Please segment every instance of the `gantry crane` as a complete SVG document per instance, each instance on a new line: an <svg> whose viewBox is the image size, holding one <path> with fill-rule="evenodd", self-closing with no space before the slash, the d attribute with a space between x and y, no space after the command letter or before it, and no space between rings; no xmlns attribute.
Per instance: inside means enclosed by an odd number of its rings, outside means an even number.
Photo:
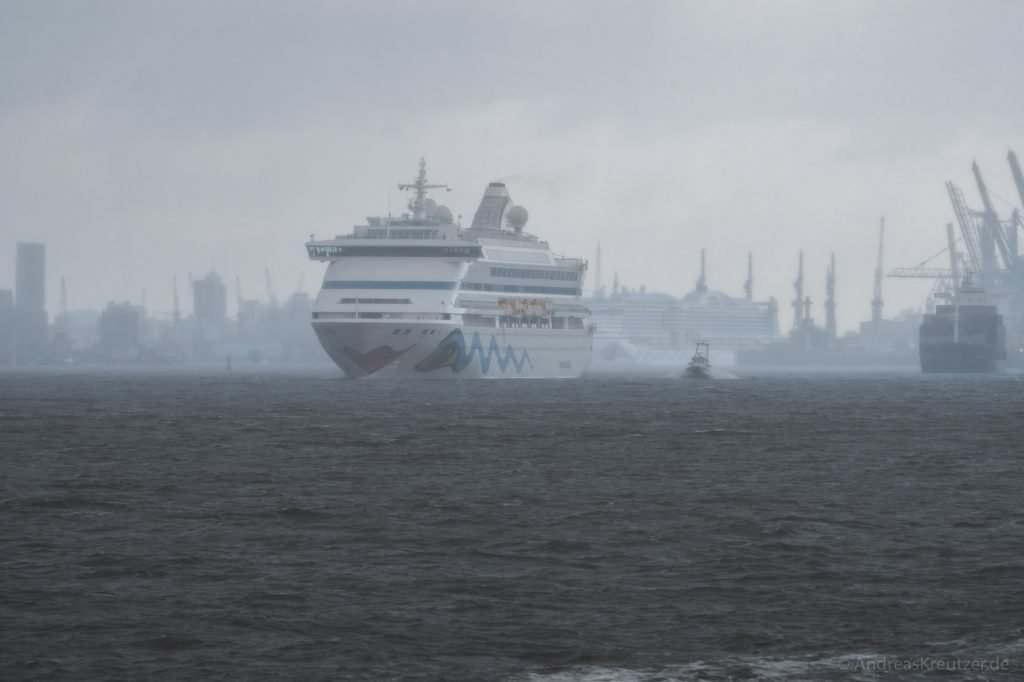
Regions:
<svg viewBox="0 0 1024 682"><path fill-rule="evenodd" d="M979 166L976 161L972 165L972 169L981 198L984 209L982 217L984 229L998 248L1005 267L1012 267L1016 262L1016 253L1010 251L1002 225L995 210L986 185L981 175Z"/></svg>
<svg viewBox="0 0 1024 682"><path fill-rule="evenodd" d="M964 244L967 251L967 257L970 268L973 272L982 272L982 264L978 239L978 233L971 213L966 204L962 190L951 181L947 181L946 186L961 232Z"/></svg>

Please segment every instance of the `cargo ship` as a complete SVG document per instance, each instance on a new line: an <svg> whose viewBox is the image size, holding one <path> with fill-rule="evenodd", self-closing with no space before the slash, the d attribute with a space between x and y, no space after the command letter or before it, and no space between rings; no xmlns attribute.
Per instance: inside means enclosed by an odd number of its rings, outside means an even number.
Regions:
<svg viewBox="0 0 1024 682"><path fill-rule="evenodd" d="M921 368L924 373L976 373L998 371L1006 357L1006 331L1002 317L999 313L997 307L983 289L966 281L959 291L951 295L946 303L937 305L934 312L924 316L919 333L919 349Z"/></svg>

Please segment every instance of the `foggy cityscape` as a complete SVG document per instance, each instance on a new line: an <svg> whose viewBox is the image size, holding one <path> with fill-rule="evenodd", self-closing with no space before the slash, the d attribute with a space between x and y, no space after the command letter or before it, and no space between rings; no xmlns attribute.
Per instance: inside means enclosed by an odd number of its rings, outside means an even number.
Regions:
<svg viewBox="0 0 1024 682"><path fill-rule="evenodd" d="M1014 68L1023 54L1024 4L1010 0L642 0L354 2L0 0L0 512L0 680L500 680L504 682L722 682L734 680L1010 680L1024 677L1019 591L1024 543L1021 454L1013 418L1024 412L1024 140Z"/></svg>

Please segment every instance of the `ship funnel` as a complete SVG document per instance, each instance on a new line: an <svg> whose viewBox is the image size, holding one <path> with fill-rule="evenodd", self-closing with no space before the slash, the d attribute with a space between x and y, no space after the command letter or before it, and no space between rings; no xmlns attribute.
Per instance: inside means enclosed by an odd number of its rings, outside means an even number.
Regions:
<svg viewBox="0 0 1024 682"><path fill-rule="evenodd" d="M506 209L511 205L511 199L505 184L500 182L492 182L487 187L472 221L471 228L496 229L501 229Z"/></svg>

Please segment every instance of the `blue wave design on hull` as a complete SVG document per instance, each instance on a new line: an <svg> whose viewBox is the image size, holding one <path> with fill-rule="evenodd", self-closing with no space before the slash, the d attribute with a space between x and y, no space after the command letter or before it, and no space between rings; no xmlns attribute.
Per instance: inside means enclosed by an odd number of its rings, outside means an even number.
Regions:
<svg viewBox="0 0 1024 682"><path fill-rule="evenodd" d="M464 335L460 329L456 329L447 335L430 354L415 365L416 371L429 372L445 367L450 367L453 373L460 372L472 363L474 358L478 356L482 375L489 373L492 362L496 363L501 373L505 373L511 365L517 374L521 373L524 367L534 368L526 350L518 355L510 343L503 352L492 334L487 348L482 344L479 332L473 332L473 338L467 350Z"/></svg>

